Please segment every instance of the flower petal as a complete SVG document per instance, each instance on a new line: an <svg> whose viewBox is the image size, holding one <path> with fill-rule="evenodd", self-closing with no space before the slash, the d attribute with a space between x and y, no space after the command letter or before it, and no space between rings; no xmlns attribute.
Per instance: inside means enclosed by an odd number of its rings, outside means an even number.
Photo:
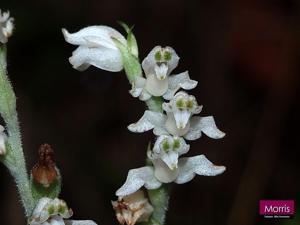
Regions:
<svg viewBox="0 0 300 225"><path fill-rule="evenodd" d="M185 127L182 129L178 129L176 123L173 113L167 113L167 119L165 125L167 131L174 136L182 136L186 135L189 131L190 127L190 123L187 123Z"/></svg>
<svg viewBox="0 0 300 225"><path fill-rule="evenodd" d="M121 71L123 67L121 53L117 50L102 47L94 48L89 48L84 46L80 46L74 51L73 52L72 57L69 58L70 63L72 64L74 68L79 70L81 71L86 69L91 65L101 69L113 72Z"/></svg>
<svg viewBox="0 0 300 225"><path fill-rule="evenodd" d="M152 74L151 74L147 76L147 79L145 87L146 89L151 95L156 96L160 96L164 95L168 88L168 78L167 78L160 80L158 79L156 75Z"/></svg>
<svg viewBox="0 0 300 225"><path fill-rule="evenodd" d="M159 80L164 80L166 78L168 70L168 66L164 63L163 63L159 65L155 65L154 70L155 70L156 78Z"/></svg>
<svg viewBox="0 0 300 225"><path fill-rule="evenodd" d="M136 81L132 83L132 89L129 91L132 96L135 97L139 97L141 95L146 82L146 79L142 77L138 77L134 80Z"/></svg>
<svg viewBox="0 0 300 225"><path fill-rule="evenodd" d="M135 192L141 188L143 186L148 189L155 189L160 188L161 184L154 176L154 172L152 167L146 166L147 167L143 167L135 169L131 169L128 173L128 175L126 181L122 187L116 191L116 195L119 196L126 196L131 194Z"/></svg>
<svg viewBox="0 0 300 225"><path fill-rule="evenodd" d="M194 80L191 80L187 71L184 72L176 75L171 75L169 78L169 84L167 92L162 96L167 100L171 100L174 96L177 91L181 88L188 90L192 89L196 87L198 82Z"/></svg>
<svg viewBox="0 0 300 225"><path fill-rule="evenodd" d="M215 139L223 138L225 135L225 133L219 130L216 125L213 117L212 116L202 117L194 116L196 117L192 117L190 121L190 129L188 133L183 137L188 140L195 140L201 137L201 132L205 133L208 137Z"/></svg>
<svg viewBox="0 0 300 225"><path fill-rule="evenodd" d="M168 166L170 170L173 170L177 168L178 166L178 156L179 158L178 152L172 150L167 153L163 152L163 154L161 156L161 160Z"/></svg>
<svg viewBox="0 0 300 225"><path fill-rule="evenodd" d="M169 183L174 181L177 177L179 173L179 172L178 168L174 168L172 171L165 162L160 159L158 159L152 161L154 166L154 174L155 176L160 182L165 183Z"/></svg>
<svg viewBox="0 0 300 225"><path fill-rule="evenodd" d="M160 131L159 128L163 126L166 119L166 116L161 113L148 110L146 110L144 114L138 122L131 124L128 127L129 130L133 132L140 133L150 130L157 127L158 129L158 131Z"/></svg>
<svg viewBox="0 0 300 225"><path fill-rule="evenodd" d="M226 168L223 166L217 166L212 163L203 155L197 155L199 156L191 157L187 157L179 159L178 168L179 166L179 174L176 180L175 181L176 183L181 184L188 182L194 178L196 174L206 176L215 176L220 174L224 172Z"/></svg>
<svg viewBox="0 0 300 225"><path fill-rule="evenodd" d="M45 197L44 197L40 199L39 200L33 211L32 215L29 221L29 224L31 225L40 224L46 221L50 216L49 212L46 210L45 209L47 205L51 203L52 199Z"/></svg>
<svg viewBox="0 0 300 225"><path fill-rule="evenodd" d="M179 137L176 138L179 140L180 146L178 150L178 152L179 156L180 156L187 153L189 151L190 147L190 145L188 144L186 144L185 140L183 138Z"/></svg>
<svg viewBox="0 0 300 225"><path fill-rule="evenodd" d="M189 120L191 116L191 112L187 110L174 110L173 114L175 119L177 129L184 129L189 122Z"/></svg>
<svg viewBox="0 0 300 225"><path fill-rule="evenodd" d="M94 221L88 220L65 220L64 223L65 221L65 225L97 225Z"/></svg>
<svg viewBox="0 0 300 225"><path fill-rule="evenodd" d="M116 30L110 27L106 26L91 26L84 28L79 31L75 33L71 34L65 29L62 29L63 34L66 41L71 44L75 45L90 46L93 42L97 47L100 46L111 49L118 50L112 38L114 38L120 41L121 43L126 44L126 41L122 34L121 34Z"/></svg>
<svg viewBox="0 0 300 225"><path fill-rule="evenodd" d="M65 225L64 220L59 216L52 216L54 217L50 217L52 218L48 220L45 225L47 225L49 222L49 225ZM44 225L44 224L45 223L41 224Z"/></svg>

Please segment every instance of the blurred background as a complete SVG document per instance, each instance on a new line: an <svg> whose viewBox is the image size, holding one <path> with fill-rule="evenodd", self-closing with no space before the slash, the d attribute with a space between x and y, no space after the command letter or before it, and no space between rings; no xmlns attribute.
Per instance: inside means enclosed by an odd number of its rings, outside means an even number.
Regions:
<svg viewBox="0 0 300 225"><path fill-rule="evenodd" d="M143 103L131 97L128 92L130 87L124 73L112 73L93 68L80 73L72 68L67 59L75 48L64 41L61 31L62 26L73 32L89 25L104 24L123 30L115 21L120 20L135 25L134 32L138 41L141 60L157 45L174 47L181 59L175 73L189 70L191 78L199 81L198 87L191 92L204 107L202 115L213 115L219 128L227 134L223 140L212 140L205 136L191 143L190 156L205 154L212 162L226 166L227 170L223 175L215 177L199 177L184 185L173 185L167 221L168 225L257 225L268 224L291 225L300 224L299 216L289 220L263 219L258 214L258 200L263 199L294 199L299 212L300 189L299 136L299 130L300 20L300 0L294 0L191 0L187 1L171 0L134 1L116 0L63 0L29 0L25 1L1 0L0 9L9 10L15 19L16 29L8 44L8 71L18 98L18 109L23 135L24 147L29 169L36 163L39 144L50 143L55 151L56 162L63 176L63 187L61 197L66 200L73 210L75 219L92 219L102 225L117 224L110 201L115 199L114 193L125 181L128 170L143 166L149 139L153 139L153 133L136 134L128 132L127 125L138 120L145 108ZM0 164L0 225L26 225L13 181L4 166Z"/></svg>

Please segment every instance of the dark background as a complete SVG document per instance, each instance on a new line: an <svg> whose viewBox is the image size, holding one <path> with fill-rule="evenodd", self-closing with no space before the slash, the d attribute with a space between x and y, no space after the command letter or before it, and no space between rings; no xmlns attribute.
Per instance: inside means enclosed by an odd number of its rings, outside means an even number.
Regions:
<svg viewBox="0 0 300 225"><path fill-rule="evenodd" d="M33 166L37 158L37 149L41 143L52 144L56 154L56 161L63 175L63 188L61 196L74 209L74 219L92 219L102 225L117 224L110 201L115 199L114 193L124 182L129 169L143 166L148 142L153 136L152 132L141 134L134 134L127 131L126 126L138 120L144 110L144 104L128 94L130 87L123 72L112 73L93 68L80 73L72 68L67 59L75 48L64 41L61 31L62 26L73 32L89 25L104 24L122 30L115 21L120 20L135 25L134 32L138 40L141 59L156 45L171 45L181 58L177 72L189 70L191 78L198 80L199 84L192 92L204 107L202 115L213 115L220 129L227 133L223 140L214 140L204 137L191 143L190 155L205 154L213 163L226 165L227 171L219 177L197 177L190 183L183 185L173 185L167 224L232 225L278 224L283 225L300 224L300 219L287 220L265 219L258 216L258 200L263 199L289 199L300 200L299 156L299 93L300 1L235 0L143 1L101 0L79 1L29 0L25 1L1 0L0 9L9 10L15 19L16 29L8 44L8 71L18 98L18 109L23 135L24 148L29 168ZM13 180L4 166L0 164L0 225L19 225L25 223Z"/></svg>

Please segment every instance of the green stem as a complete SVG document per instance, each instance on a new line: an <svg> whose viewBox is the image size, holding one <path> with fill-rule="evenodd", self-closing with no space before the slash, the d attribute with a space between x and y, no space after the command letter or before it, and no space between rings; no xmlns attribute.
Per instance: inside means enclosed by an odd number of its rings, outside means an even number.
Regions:
<svg viewBox="0 0 300 225"><path fill-rule="evenodd" d="M0 48L0 112L6 124L6 128L8 132L8 137L7 142L9 153L9 157L3 157L2 160L7 167L14 178L24 207L26 216L29 217L31 214L34 207L34 203L29 182L28 175L26 168L25 160L23 151L22 146L20 130L16 108L16 100L14 92L11 84L7 76L6 67L6 48L3 44Z"/></svg>

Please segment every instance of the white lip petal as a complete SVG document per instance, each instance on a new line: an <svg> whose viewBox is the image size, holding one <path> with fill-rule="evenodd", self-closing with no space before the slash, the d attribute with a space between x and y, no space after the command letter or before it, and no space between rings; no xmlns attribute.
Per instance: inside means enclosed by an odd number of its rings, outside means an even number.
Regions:
<svg viewBox="0 0 300 225"><path fill-rule="evenodd" d="M161 159L169 168L171 170L177 169L178 165L178 153L172 150L167 153L163 153L161 156Z"/></svg>
<svg viewBox="0 0 300 225"><path fill-rule="evenodd" d="M225 135L225 133L219 130L216 125L213 117L211 116L204 117L200 117L194 116L196 117L192 117L190 123L191 127L189 131L185 136L186 139L189 140L193 140L197 139L201 137L201 132L205 133L208 137L215 139L223 138Z"/></svg>
<svg viewBox="0 0 300 225"><path fill-rule="evenodd" d="M157 130L163 130L163 128L160 128L163 126L166 119L166 116L161 113L148 110L146 110L144 114L138 122L131 124L128 127L129 130L133 132L140 133L150 130L154 128L157 128Z"/></svg>
<svg viewBox="0 0 300 225"><path fill-rule="evenodd" d="M163 95L164 99L169 100L171 100L174 96L177 91L181 88L188 90L192 89L196 87L198 82L194 80L191 80L187 71L184 72L176 75L173 75L169 76L169 84L167 92Z"/></svg>
<svg viewBox="0 0 300 225"><path fill-rule="evenodd" d="M141 188L143 186L148 189L155 189L160 188L161 184L154 176L154 172L152 167L146 166L147 167L143 167L129 170L128 175L126 181L123 186L119 189L117 190L116 195L121 197L129 195L135 192Z"/></svg>
<svg viewBox="0 0 300 225"><path fill-rule="evenodd" d="M88 220L65 220L64 223L65 221L65 225L97 225L94 221Z"/></svg>
<svg viewBox="0 0 300 225"><path fill-rule="evenodd" d="M155 70L156 78L159 80L164 80L166 78L168 70L168 66L164 63L160 64L162 65L155 65L154 70Z"/></svg>
<svg viewBox="0 0 300 225"><path fill-rule="evenodd" d="M85 70L86 69L91 65L101 69L113 72L121 71L123 67L122 59L121 54L119 50L115 50L102 47L103 48L90 48L83 46L79 46L73 53L69 60L75 69L81 70Z"/></svg>
<svg viewBox="0 0 300 225"><path fill-rule="evenodd" d="M166 163L164 163L161 159L157 159L152 161L154 166L154 174L155 176L160 182L165 183L169 183L174 181L177 177L179 173L179 170L176 168L175 168L172 170L168 167Z"/></svg>
<svg viewBox="0 0 300 225"><path fill-rule="evenodd" d="M166 129L168 132L174 136L184 136L188 132L190 128L190 124L188 122L186 125L184 129L178 129L176 123L173 113L167 113L167 118L165 124Z"/></svg>
<svg viewBox="0 0 300 225"><path fill-rule="evenodd" d="M191 116L191 112L190 112L186 110L176 110L173 114L175 119L176 125L178 129L184 129L189 121L189 120Z"/></svg>
<svg viewBox="0 0 300 225"><path fill-rule="evenodd" d="M179 174L176 180L175 181L176 183L181 184L188 182L194 178L196 174L206 176L215 176L220 174L224 172L226 168L223 166L217 166L212 163L203 155L197 155L199 156L191 157L187 157L179 159L178 168L179 166Z"/></svg>
<svg viewBox="0 0 300 225"><path fill-rule="evenodd" d="M118 39L121 43L126 44L126 41L122 34L121 34L116 30L110 27L106 26L91 26L84 28L79 31L75 33L71 34L65 29L62 29L63 34L66 41L71 44L76 45L88 46L89 45L88 40L93 38L93 42L97 43L97 45L100 45L111 49L118 50L112 39L113 38L114 38Z"/></svg>
<svg viewBox="0 0 300 225"><path fill-rule="evenodd" d="M146 86L145 87L146 89L151 95L156 96L161 96L167 91L168 87L168 78L166 78L162 80L157 79L156 75L152 74L151 74L147 76Z"/></svg>

